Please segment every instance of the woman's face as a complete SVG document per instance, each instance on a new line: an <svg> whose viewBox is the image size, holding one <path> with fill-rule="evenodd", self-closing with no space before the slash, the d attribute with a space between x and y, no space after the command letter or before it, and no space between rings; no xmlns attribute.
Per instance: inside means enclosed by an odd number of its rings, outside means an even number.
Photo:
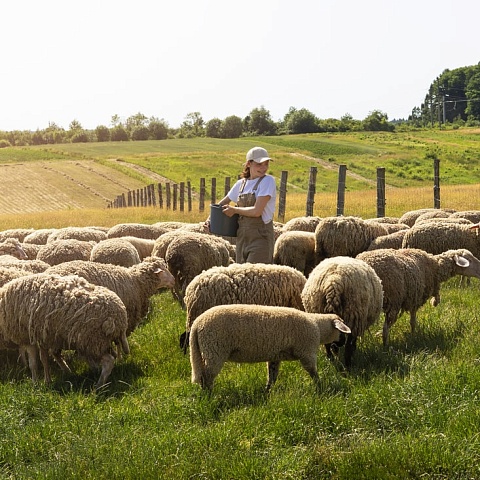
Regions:
<svg viewBox="0 0 480 480"><path fill-rule="evenodd" d="M268 160L261 163L257 163L254 161L250 161L249 163L250 169L251 179L256 178L262 177L263 176L267 173L269 166L269 162Z"/></svg>

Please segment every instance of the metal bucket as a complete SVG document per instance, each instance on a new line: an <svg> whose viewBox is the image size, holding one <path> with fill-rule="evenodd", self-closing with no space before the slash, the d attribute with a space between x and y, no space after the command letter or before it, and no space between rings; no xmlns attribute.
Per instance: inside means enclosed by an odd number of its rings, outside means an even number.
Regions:
<svg viewBox="0 0 480 480"><path fill-rule="evenodd" d="M211 204L210 219L210 232L218 235L225 236L236 237L237 233L238 225L238 219L239 215L236 214L230 217L222 213L222 205L216 204Z"/></svg>

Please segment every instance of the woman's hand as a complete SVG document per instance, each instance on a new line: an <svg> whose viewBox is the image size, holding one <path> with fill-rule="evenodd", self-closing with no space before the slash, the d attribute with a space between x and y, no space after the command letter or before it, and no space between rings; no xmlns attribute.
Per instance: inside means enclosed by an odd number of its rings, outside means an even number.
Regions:
<svg viewBox="0 0 480 480"><path fill-rule="evenodd" d="M235 207L234 207L230 205L223 205L222 212L224 214L228 216L229 217L231 217L237 213L235 210Z"/></svg>

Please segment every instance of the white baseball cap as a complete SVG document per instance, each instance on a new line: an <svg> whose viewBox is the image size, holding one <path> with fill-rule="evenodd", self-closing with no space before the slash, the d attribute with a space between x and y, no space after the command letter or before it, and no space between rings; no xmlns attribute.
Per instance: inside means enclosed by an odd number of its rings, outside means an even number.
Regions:
<svg viewBox="0 0 480 480"><path fill-rule="evenodd" d="M273 161L268 155L268 154L267 150L261 147L254 147L248 151L246 155L246 160L249 161L254 161L257 163L262 163L266 161L272 160Z"/></svg>

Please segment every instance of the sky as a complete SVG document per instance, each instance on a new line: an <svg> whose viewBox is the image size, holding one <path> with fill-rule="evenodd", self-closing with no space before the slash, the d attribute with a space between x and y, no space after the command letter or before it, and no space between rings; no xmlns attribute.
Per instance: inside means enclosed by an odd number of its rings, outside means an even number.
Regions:
<svg viewBox="0 0 480 480"><path fill-rule="evenodd" d="M340 118L347 114L360 121L375 110L381 110L390 120L408 117L414 107L421 105L432 82L445 70L474 65L480 63L480 42L478 34L480 2L476 0L246 0L237 3L226 0L16 0L2 3L0 14L0 131L45 129L51 122L67 130L74 119L88 130L103 125L110 127L114 114L124 120L137 113L165 120L171 128L178 128L190 112L199 112L204 121L234 115L244 118L255 108L265 107L275 122L281 120L291 107L308 110L321 119Z"/></svg>

